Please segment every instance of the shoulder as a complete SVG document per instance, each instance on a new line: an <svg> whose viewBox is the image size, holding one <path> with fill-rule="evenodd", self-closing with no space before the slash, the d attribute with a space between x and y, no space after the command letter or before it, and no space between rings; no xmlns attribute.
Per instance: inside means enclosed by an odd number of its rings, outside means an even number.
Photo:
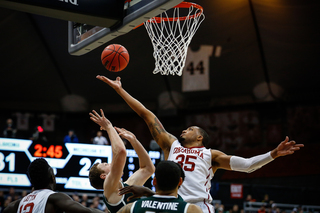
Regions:
<svg viewBox="0 0 320 213"><path fill-rule="evenodd" d="M48 198L49 200L55 202L55 201L64 200L68 200L72 198L68 195L64 193L59 192L55 192L51 194Z"/></svg>
<svg viewBox="0 0 320 213"><path fill-rule="evenodd" d="M171 146L173 147L182 146L180 142L179 143L178 139L176 139L172 142Z"/></svg>
<svg viewBox="0 0 320 213"><path fill-rule="evenodd" d="M187 211L187 213L202 213L202 211L200 207L194 204L189 204Z"/></svg>
<svg viewBox="0 0 320 213"><path fill-rule="evenodd" d="M226 154L221 151L213 149L209 150L211 151L212 158L215 158L221 156L228 156Z"/></svg>
<svg viewBox="0 0 320 213"><path fill-rule="evenodd" d="M21 199L14 201L9 204L4 210L3 213L7 213L16 212L18 211L18 209Z"/></svg>

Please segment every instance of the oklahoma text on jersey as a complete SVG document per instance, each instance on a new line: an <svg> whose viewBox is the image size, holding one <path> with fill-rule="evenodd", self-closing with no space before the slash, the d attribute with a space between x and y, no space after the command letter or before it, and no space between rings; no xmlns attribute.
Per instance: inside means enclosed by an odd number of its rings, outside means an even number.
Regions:
<svg viewBox="0 0 320 213"><path fill-rule="evenodd" d="M174 150L173 154L183 153L188 154L195 154L202 158L203 160L203 154L202 150L197 150L190 148L179 147L175 147Z"/></svg>

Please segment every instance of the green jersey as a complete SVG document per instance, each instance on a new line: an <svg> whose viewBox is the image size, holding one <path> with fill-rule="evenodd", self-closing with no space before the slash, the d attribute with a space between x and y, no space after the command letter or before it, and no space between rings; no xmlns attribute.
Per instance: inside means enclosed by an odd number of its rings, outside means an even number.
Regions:
<svg viewBox="0 0 320 213"><path fill-rule="evenodd" d="M136 199L130 200L132 201L127 202L127 198L131 196L132 195L133 195L132 193L128 193L128 194L123 195L121 200L117 203L116 204L112 204L108 202L104 195L103 196L103 200L107 207L110 213L115 213L128 203L134 202L134 201L138 199ZM124 187L129 186L128 184L121 182L123 186Z"/></svg>
<svg viewBox="0 0 320 213"><path fill-rule="evenodd" d="M149 197L138 200L134 202L131 208L131 212L134 213L186 213L188 208L189 204L186 202L180 197L177 198L173 196L155 195L151 196L153 197Z"/></svg>

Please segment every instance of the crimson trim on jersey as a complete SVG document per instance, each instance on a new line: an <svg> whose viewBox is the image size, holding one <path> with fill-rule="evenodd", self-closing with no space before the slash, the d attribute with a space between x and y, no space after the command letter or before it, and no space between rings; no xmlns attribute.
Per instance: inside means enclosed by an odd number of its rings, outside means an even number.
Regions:
<svg viewBox="0 0 320 213"><path fill-rule="evenodd" d="M208 209L208 212L211 213L210 209L205 200L204 198L204 203Z"/></svg>
<svg viewBox="0 0 320 213"><path fill-rule="evenodd" d="M199 147L195 146L196 147L189 147L191 148L183 147L188 149L199 148L206 148L203 146L197 146Z"/></svg>

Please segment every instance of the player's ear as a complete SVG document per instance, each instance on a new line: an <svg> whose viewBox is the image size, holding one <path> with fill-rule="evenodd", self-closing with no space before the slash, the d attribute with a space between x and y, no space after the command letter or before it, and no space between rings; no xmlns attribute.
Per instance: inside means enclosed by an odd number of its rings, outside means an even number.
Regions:
<svg viewBox="0 0 320 213"><path fill-rule="evenodd" d="M105 174L107 173L102 173L101 175L100 173L100 178L103 179L105 179L107 175Z"/></svg>
<svg viewBox="0 0 320 213"><path fill-rule="evenodd" d="M197 138L197 140L201 141L200 140L202 141L203 140L203 136L202 135L198 135Z"/></svg>
<svg viewBox="0 0 320 213"><path fill-rule="evenodd" d="M153 186L157 186L157 182L156 177L154 177L153 182Z"/></svg>
<svg viewBox="0 0 320 213"><path fill-rule="evenodd" d="M183 178L181 176L178 184L178 186L181 186L183 182Z"/></svg>

